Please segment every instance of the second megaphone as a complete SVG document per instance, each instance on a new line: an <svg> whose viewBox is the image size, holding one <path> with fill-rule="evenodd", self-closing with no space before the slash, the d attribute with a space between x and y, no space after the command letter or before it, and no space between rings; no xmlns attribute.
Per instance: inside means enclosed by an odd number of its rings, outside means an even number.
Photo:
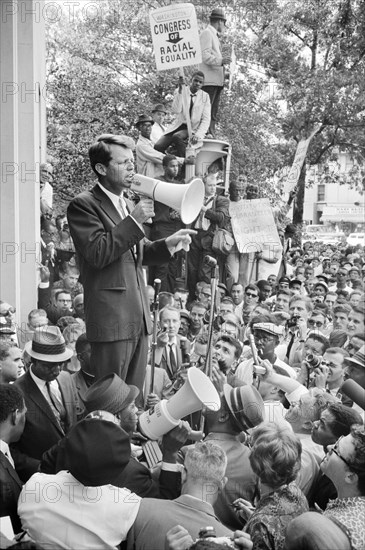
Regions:
<svg viewBox="0 0 365 550"><path fill-rule="evenodd" d="M184 224L190 224L195 220L199 213L204 202L205 189L202 180L198 178L194 179L188 184L177 184L161 181L138 174L135 174L131 188L133 191L139 194L144 195L168 206L175 210L179 211L181 219Z"/></svg>

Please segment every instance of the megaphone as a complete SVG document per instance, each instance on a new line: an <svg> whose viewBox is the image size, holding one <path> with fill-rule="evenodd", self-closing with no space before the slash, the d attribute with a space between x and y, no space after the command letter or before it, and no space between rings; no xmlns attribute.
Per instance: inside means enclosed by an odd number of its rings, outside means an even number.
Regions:
<svg viewBox="0 0 365 550"><path fill-rule="evenodd" d="M162 203L180 212L181 221L185 224L190 224L197 218L203 205L205 192L204 184L201 179L197 178L193 179L189 184L175 184L154 179L140 174L136 174L133 179L131 189L135 192L153 199Z"/></svg>
<svg viewBox="0 0 365 550"><path fill-rule="evenodd" d="M187 372L187 379L182 387L173 397L168 400L163 400L149 410L141 414L139 418L139 427L142 433L151 440L155 440L179 425L182 418L205 407L210 410L218 411L221 405L219 394L211 381L202 371L195 367L190 367Z"/></svg>

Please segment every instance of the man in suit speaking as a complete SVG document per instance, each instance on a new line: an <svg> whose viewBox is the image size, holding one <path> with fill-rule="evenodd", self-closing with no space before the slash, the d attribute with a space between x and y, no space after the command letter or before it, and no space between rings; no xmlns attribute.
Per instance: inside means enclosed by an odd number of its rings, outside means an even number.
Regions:
<svg viewBox="0 0 365 550"><path fill-rule="evenodd" d="M181 230L163 240L152 242L146 240L142 224L154 215L153 200L143 197L136 206L124 198L123 192L131 187L135 172L133 152L136 143L128 136L105 134L98 137L89 150L90 164L98 179L98 183L90 190L82 193L72 200L68 208L68 220L78 259L80 271L80 280L84 287L84 298L86 333L91 346L91 363L97 379L111 372L115 372L124 380L142 390L147 360L148 335L151 331L151 320L146 287L143 276L142 265L154 265L168 262L172 254L183 248L187 249L191 241L190 235L195 233L191 230Z"/></svg>

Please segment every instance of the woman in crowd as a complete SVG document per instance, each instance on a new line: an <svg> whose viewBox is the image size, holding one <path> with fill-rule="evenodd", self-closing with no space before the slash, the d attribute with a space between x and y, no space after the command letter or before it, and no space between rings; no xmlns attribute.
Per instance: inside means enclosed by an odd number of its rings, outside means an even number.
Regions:
<svg viewBox="0 0 365 550"><path fill-rule="evenodd" d="M255 510L247 501L240 499L235 501L241 517L248 520L245 530L251 537L255 550L280 550L284 548L286 529L291 520L308 510L307 500L294 481L300 468L301 460L301 444L297 436L288 428L272 423L263 423L254 430L251 437L251 448L250 462L253 470L259 479L260 493L261 497Z"/></svg>

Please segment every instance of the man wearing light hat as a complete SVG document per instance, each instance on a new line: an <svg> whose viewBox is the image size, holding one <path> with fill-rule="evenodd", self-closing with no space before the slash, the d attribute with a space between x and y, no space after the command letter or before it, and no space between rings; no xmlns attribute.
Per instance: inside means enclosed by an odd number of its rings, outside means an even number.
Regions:
<svg viewBox="0 0 365 550"><path fill-rule="evenodd" d="M162 162L165 155L159 151L154 149L154 145L151 139L151 134L152 128L155 123L151 116L143 114L138 117L138 119L135 124L140 134L136 144L136 151L137 173L153 178L163 175L164 171L162 166Z"/></svg>
<svg viewBox="0 0 365 550"><path fill-rule="evenodd" d="M255 323L252 328L253 335L259 358L263 360L268 359L273 366L286 372L290 377L295 379L297 377L295 370L283 361L278 358L275 351L279 343L280 338L284 335L284 326L279 326L271 322L261 322L259 323ZM254 377L254 360L252 358L242 362L238 367L235 375L245 383L252 384Z"/></svg>
<svg viewBox="0 0 365 550"><path fill-rule="evenodd" d="M72 357L73 351L66 347L65 341L58 327L50 326L36 329L33 336L33 340L25 345L25 350L31 358L31 364L29 370L13 383L23 392L27 411L25 427L21 437L14 447L14 460L20 477L25 481L37 470L43 453L60 440L77 421L77 415L80 411L78 402L77 393L70 374L62 370L64 363Z"/></svg>
<svg viewBox="0 0 365 550"><path fill-rule="evenodd" d="M164 120L167 113L166 109L163 104L156 104L153 108L151 112L154 123L151 130L150 140L155 144L165 132L165 128L163 125Z"/></svg>
<svg viewBox="0 0 365 550"><path fill-rule="evenodd" d="M222 53L221 46L218 35L218 33L223 33L226 22L225 11L221 8L214 8L210 14L209 25L204 29L200 35L200 41L202 56L202 62L199 66L199 70L203 72L205 76L205 80L203 90L209 95L211 104L211 119L209 132L214 139L215 127L217 121L220 98L224 84L224 65L230 64L231 60L230 56Z"/></svg>

